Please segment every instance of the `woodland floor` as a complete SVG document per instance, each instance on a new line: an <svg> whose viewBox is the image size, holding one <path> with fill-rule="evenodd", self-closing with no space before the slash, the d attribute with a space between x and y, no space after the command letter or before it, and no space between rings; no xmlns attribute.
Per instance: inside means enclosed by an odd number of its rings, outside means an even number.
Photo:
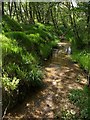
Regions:
<svg viewBox="0 0 90 120"><path fill-rule="evenodd" d="M48 120L50 118L55 118L57 115L60 119L62 111L68 110L74 112L78 114L79 112L79 108L74 105L69 101L68 96L70 92L71 89L83 89L83 88L87 81L86 78L85 74L80 68L78 65L78 64L73 63L70 56L65 53L65 48L70 44L66 43L58 43L59 49L56 49L53 54L52 58L45 64L43 71L45 75L44 76L45 88L44 88L38 92L36 92L31 95L28 94L28 96L23 103L19 105L9 113L6 116L7 120L32 120L33 118L40 119L41 117L41 120L44 119ZM78 80L79 77L79 82Z"/></svg>

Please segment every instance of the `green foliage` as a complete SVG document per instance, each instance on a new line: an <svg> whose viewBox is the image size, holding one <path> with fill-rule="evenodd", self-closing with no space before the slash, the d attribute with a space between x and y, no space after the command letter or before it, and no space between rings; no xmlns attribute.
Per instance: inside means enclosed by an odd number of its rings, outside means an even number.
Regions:
<svg viewBox="0 0 90 120"><path fill-rule="evenodd" d="M58 28L58 34L63 35L66 31L67 29L62 25L61 24Z"/></svg>
<svg viewBox="0 0 90 120"><path fill-rule="evenodd" d="M48 58L51 53L52 49L52 46L51 46L47 44L41 44L40 47L40 54L43 60L43 58Z"/></svg>
<svg viewBox="0 0 90 120"><path fill-rule="evenodd" d="M62 111L62 115L61 120L81 120L79 119L78 118L78 117L75 112L74 110L64 110L66 111Z"/></svg>
<svg viewBox="0 0 90 120"><path fill-rule="evenodd" d="M11 54L13 50L14 53L18 53L22 51L22 48L18 47L18 45L15 39L11 40L12 39L8 38L4 35L0 35L1 38L2 36L2 47L3 59L7 54Z"/></svg>
<svg viewBox="0 0 90 120"><path fill-rule="evenodd" d="M80 108L80 113L78 117L79 120L85 119L89 120L90 118L90 114L89 113L90 109L90 105L89 101L90 97L90 92L89 88L85 86L83 90L77 90L79 89L75 90L71 90L69 97L70 101L71 101L77 106Z"/></svg>
<svg viewBox="0 0 90 120"><path fill-rule="evenodd" d="M24 24L24 29L29 30L27 31L26 32L27 35L31 41L32 44L33 42L33 48L36 52L41 58L42 59L48 58L48 57L51 53L52 52L52 48L57 46L57 43L59 40L54 31L54 34L53 31L53 26L44 25L40 23L36 23L35 25L31 25L31 27L27 26L28 25L25 26Z"/></svg>
<svg viewBox="0 0 90 120"><path fill-rule="evenodd" d="M34 33L36 34L31 34L27 35L29 38L32 44L34 51L36 51L37 53L38 49L38 48L42 42L43 44L47 41L41 38L39 33Z"/></svg>
<svg viewBox="0 0 90 120"><path fill-rule="evenodd" d="M7 15L3 15L5 16L2 16L2 31L5 32L18 31L22 31L23 30L19 23L18 23L13 19L9 18Z"/></svg>
<svg viewBox="0 0 90 120"><path fill-rule="evenodd" d="M16 103L17 102L22 100L20 99L24 99L27 89L30 89L32 86L35 90L35 86L37 88L42 86L43 85L42 78L43 80L43 76L40 66L39 68L39 64L42 64L44 59L49 57L51 55L52 49L53 47L57 46L58 38L56 34L53 34L52 30L52 26L46 26L40 23L38 23L34 25L22 25L22 27L18 24L13 22L12 21L9 17L4 18L3 16L3 29L4 31L2 35L0 35L1 38L2 36L2 51L3 69L3 74L2 78L3 84L3 94L4 98L3 103L3 108L5 108L5 107L8 103L7 99L10 99L11 103L10 106L13 107ZM25 29L25 34L21 29L23 28L24 31ZM13 23L17 26L14 27L13 28ZM11 25L10 23L10 19L11 21ZM15 100L14 98L15 95ZM7 23L6 21L7 19ZM17 30L16 28L17 27ZM11 98L8 98L9 97Z"/></svg>
<svg viewBox="0 0 90 120"><path fill-rule="evenodd" d="M56 48L59 41L57 38L53 41L50 42L52 43L50 43L52 47L52 48Z"/></svg>
<svg viewBox="0 0 90 120"><path fill-rule="evenodd" d="M31 51L32 47L32 44L28 36L26 36L26 34L22 32L9 32L5 34L5 35L13 40L13 39L17 39L16 40L19 46L20 45L24 50Z"/></svg>
<svg viewBox="0 0 90 120"><path fill-rule="evenodd" d="M17 39L16 41L14 38L13 42L10 38L8 38L3 35L2 39L3 47L2 45L3 54L2 52L3 56L3 62L4 62L3 66L5 70L10 76L15 77L17 74L18 78L26 79L25 78L27 74L26 73L31 70L31 65L34 64L38 64L38 59L36 55L34 54L33 56L33 53L29 53L21 47L19 46L18 45ZM26 48L26 47L24 44L25 48Z"/></svg>
<svg viewBox="0 0 90 120"><path fill-rule="evenodd" d="M30 50L30 54L26 49L27 49L27 46L26 46L23 41L22 43L25 49L24 50L22 46L19 46L18 41L15 39L8 38L4 35L2 35L2 49L3 71L2 81L3 83L3 94L4 98L3 102L3 108L8 104L8 100L7 103L6 100L7 99L10 99L11 104L9 105L13 107L16 103L17 101L18 101L16 96L20 95L21 97L20 96L19 101L21 98L24 99L24 89L25 91L24 87L27 88L32 86L37 87L42 85L42 76L40 68L38 67L37 66L39 59L36 54L35 52L31 52ZM19 90L22 85L22 88L19 93L12 91L19 91ZM8 98L8 94L11 97L9 98ZM23 39L23 35L21 38ZM4 102L6 102L6 105ZM15 95L15 100L14 98ZM1 38L1 34L0 36ZM15 101L16 98L16 102ZM29 44L29 41L28 42Z"/></svg>
<svg viewBox="0 0 90 120"><path fill-rule="evenodd" d="M81 51L76 51L72 54L72 58L73 60L78 62L82 68L83 68L88 71L90 71L90 53L89 53L85 50Z"/></svg>
<svg viewBox="0 0 90 120"><path fill-rule="evenodd" d="M33 67L33 68L29 73L28 81L30 81L31 85L31 86L36 87L37 86L41 86L42 85L42 81L43 75L41 71L41 69L40 71L37 67Z"/></svg>
<svg viewBox="0 0 90 120"><path fill-rule="evenodd" d="M53 26L49 25L51 26L47 25L46 25L39 23L34 24L36 25L31 25L30 27L27 25L21 25L25 27L22 27L26 30L25 33L29 35L30 34L39 34L40 38L41 40L42 38L44 42L49 42L53 40L58 39L58 38L54 30Z"/></svg>
<svg viewBox="0 0 90 120"><path fill-rule="evenodd" d="M83 68L88 71L90 71L90 50L86 52L86 47L90 45L90 24L89 26L90 21L88 18L90 17L89 12L90 14L90 4L80 2L77 7L73 7L73 5L68 3L59 3L61 4L55 3L30 3L30 7L28 3L20 3L20 5L17 3L8 4L7 3L7 2L3 4L4 6L4 14L8 14L3 16L2 17L2 33L4 34L2 37L2 46L3 74L3 80L4 88L11 89L9 90L13 91L17 89L21 90L21 94L20 92L19 95L22 95L22 91L27 89L25 88L32 86L34 86L33 87L41 85L42 76L40 68L38 68L38 64L44 60L44 59L49 57L51 54L53 47L56 47L59 40L56 34L61 35L66 35L67 40L69 40L75 48L85 48L85 50L82 49L82 51L78 51L75 49L72 50L75 51L72 56L73 60L78 61ZM78 102L77 99L79 99L79 94L77 93L78 96L75 98L76 94L72 99L73 101L78 103L75 104L83 104L83 102ZM72 119L72 115L66 111L65 115L65 119ZM32 21L36 21L45 23L47 22L52 24L46 24L36 23L31 25ZM85 108L83 113L83 110L82 112L83 116L82 118L86 117L87 111L87 109L85 113ZM19 24L18 22L14 21L16 20L24 24ZM11 95L14 99L14 95L15 94ZM6 103L8 98L6 98L5 97ZM9 17L10 15L11 13L11 18ZM87 100L85 96L86 102ZM61 5L62 7L59 6ZM0 37L1 39L1 34ZM23 97L24 99L24 94ZM80 99L81 101L81 96Z"/></svg>
<svg viewBox="0 0 90 120"><path fill-rule="evenodd" d="M2 80L2 84L5 90L9 92L12 90L14 90L18 87L19 81L20 80L15 77L13 79L9 78L6 74L4 74Z"/></svg>
<svg viewBox="0 0 90 120"><path fill-rule="evenodd" d="M67 32L66 37L68 41L69 41L74 45L75 44L75 40L74 35L72 30L71 30Z"/></svg>

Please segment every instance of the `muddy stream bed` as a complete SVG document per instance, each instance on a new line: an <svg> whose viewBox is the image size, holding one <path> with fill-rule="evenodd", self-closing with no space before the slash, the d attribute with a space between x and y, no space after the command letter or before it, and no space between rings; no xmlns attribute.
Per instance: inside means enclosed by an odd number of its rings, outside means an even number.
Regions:
<svg viewBox="0 0 90 120"><path fill-rule="evenodd" d="M75 106L69 101L68 96L71 89L83 89L83 88L87 81L85 75L78 65L72 62L70 55L65 54L65 50L68 45L68 43L60 43L58 44L59 48L55 50L54 51L52 57L50 60L46 61L43 71L44 75L44 78L45 88L42 89L32 94L28 94L28 96L23 103L20 104L14 108L11 112L6 115L6 119L4 120L31 120L36 119L47 120L50 118L55 118L56 120L57 116L59 120L61 120L62 116L62 111L68 110L70 111L74 111L75 113L79 113L79 108ZM80 81L78 83L77 80L79 76Z"/></svg>

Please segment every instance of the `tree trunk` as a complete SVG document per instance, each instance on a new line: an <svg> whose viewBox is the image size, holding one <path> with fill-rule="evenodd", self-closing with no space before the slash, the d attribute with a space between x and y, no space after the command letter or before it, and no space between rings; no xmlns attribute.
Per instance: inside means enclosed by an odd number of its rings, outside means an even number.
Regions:
<svg viewBox="0 0 90 120"><path fill-rule="evenodd" d="M29 1L29 12L30 16L29 23L34 24L35 23L33 18L32 11L31 3Z"/></svg>
<svg viewBox="0 0 90 120"><path fill-rule="evenodd" d="M40 7L38 3L37 2L36 9L36 13L38 21L39 22L41 22L41 15L39 10L40 8L38 7Z"/></svg>
<svg viewBox="0 0 90 120"><path fill-rule="evenodd" d="M26 25L29 20L27 19L29 19L28 10L28 3L26 2L24 7L23 3L22 6L24 12L25 20L24 18L24 23L26 23Z"/></svg>
<svg viewBox="0 0 90 120"><path fill-rule="evenodd" d="M52 7L50 7L50 11L52 19L53 24L56 32L58 33L58 28L57 23L53 15ZM52 5L51 4L51 6L52 6Z"/></svg>
<svg viewBox="0 0 90 120"><path fill-rule="evenodd" d="M2 2L2 15L4 15L4 2Z"/></svg>
<svg viewBox="0 0 90 120"><path fill-rule="evenodd" d="M9 14L11 18L12 16L12 12L13 2L8 2Z"/></svg>
<svg viewBox="0 0 90 120"><path fill-rule="evenodd" d="M19 3L19 8L18 8L20 13L21 21L24 22L24 18L22 14L22 2Z"/></svg>
<svg viewBox="0 0 90 120"><path fill-rule="evenodd" d="M73 17L72 19L70 7L70 2L69 4L69 8L68 6L69 10L69 16L71 24L71 28L72 27L75 38L75 41L78 49L81 49L83 45L82 46L82 41L79 35L76 23L75 19L75 15L74 10L72 13ZM72 5L73 10L74 8L72 3Z"/></svg>
<svg viewBox="0 0 90 120"><path fill-rule="evenodd" d="M17 19L17 21L19 21L19 17L17 7L16 2L14 2L15 11Z"/></svg>

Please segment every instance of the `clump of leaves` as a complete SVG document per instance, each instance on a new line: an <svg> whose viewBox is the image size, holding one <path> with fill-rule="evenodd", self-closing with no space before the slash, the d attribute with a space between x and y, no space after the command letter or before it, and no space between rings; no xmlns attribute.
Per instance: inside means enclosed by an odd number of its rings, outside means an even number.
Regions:
<svg viewBox="0 0 90 120"><path fill-rule="evenodd" d="M85 50L84 49L81 53L81 51L77 51L72 54L72 58L73 60L78 62L82 68L88 71L90 71L90 53L89 53Z"/></svg>
<svg viewBox="0 0 90 120"><path fill-rule="evenodd" d="M32 43L29 38L25 33L21 32L9 32L5 34L7 37L13 40L14 38L17 42L18 46L24 48L22 49L26 50L30 52L32 49L33 44Z"/></svg>
<svg viewBox="0 0 90 120"><path fill-rule="evenodd" d="M23 30L19 23L18 23L13 19L10 18L6 15L5 14L2 18L2 30L5 32L18 31L23 31Z"/></svg>
<svg viewBox="0 0 90 120"><path fill-rule="evenodd" d="M35 68L35 65L32 70L29 72L28 81L30 81L30 85L34 87L37 86L41 86L42 85L42 81L43 75L41 70L37 68Z"/></svg>
<svg viewBox="0 0 90 120"><path fill-rule="evenodd" d="M58 114L57 112L55 116L56 120L58 119L63 120L78 120L78 115L74 109L62 109L63 110L58 112Z"/></svg>
<svg viewBox="0 0 90 120"><path fill-rule="evenodd" d="M2 83L5 90L6 91L8 91L15 90L18 86L20 80L15 77L13 79L9 78L7 74L4 74L2 78Z"/></svg>
<svg viewBox="0 0 90 120"><path fill-rule="evenodd" d="M42 58L43 59L48 58L51 53L52 49L52 46L49 44L50 45L46 44L41 44L39 48L40 50L40 54Z"/></svg>
<svg viewBox="0 0 90 120"><path fill-rule="evenodd" d="M74 110L66 110L62 111L62 113L61 120L77 120L77 116Z"/></svg>
<svg viewBox="0 0 90 120"><path fill-rule="evenodd" d="M70 101L73 101L71 102L80 108L80 113L79 118L81 119L85 119L89 120L90 118L89 114L90 108L89 97L90 99L90 92L88 88L86 87L82 90L71 90L70 95L69 93L69 97Z"/></svg>

